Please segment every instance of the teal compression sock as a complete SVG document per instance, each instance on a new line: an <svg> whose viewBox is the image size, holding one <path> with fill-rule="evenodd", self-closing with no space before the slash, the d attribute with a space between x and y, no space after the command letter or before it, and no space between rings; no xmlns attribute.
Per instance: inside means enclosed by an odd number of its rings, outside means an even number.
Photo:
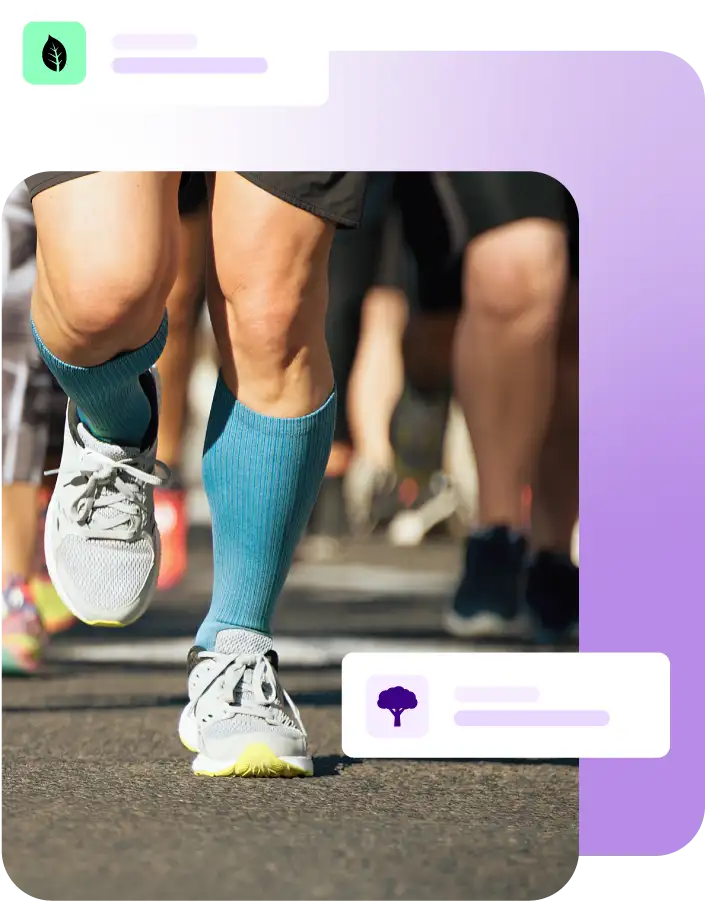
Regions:
<svg viewBox="0 0 705 901"><path fill-rule="evenodd" d="M32 322L34 338L42 358L67 396L77 404L79 417L94 436L100 440L125 446L140 447L150 424L152 413L151 404L140 383L139 377L157 361L165 346L168 327L166 312L159 329L152 339L140 348L121 354L101 365L86 367L70 365L60 360L46 347Z"/></svg>
<svg viewBox="0 0 705 901"><path fill-rule="evenodd" d="M203 463L203 481L212 514L214 571L213 597L209 612L196 637L196 644L209 650L214 649L217 632L240 627L267 634L274 606L286 578L296 549L317 498L332 444L336 407L334 391L320 409L300 418L276 418L257 413L238 402L227 387L221 375L218 380L206 435Z"/></svg>

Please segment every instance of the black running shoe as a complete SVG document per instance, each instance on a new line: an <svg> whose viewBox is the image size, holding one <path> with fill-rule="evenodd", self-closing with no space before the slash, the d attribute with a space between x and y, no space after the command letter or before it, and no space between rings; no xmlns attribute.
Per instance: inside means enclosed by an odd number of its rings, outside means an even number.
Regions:
<svg viewBox="0 0 705 901"><path fill-rule="evenodd" d="M444 623L447 631L458 637L495 640L525 638L528 633L528 619L522 605L522 579L526 550L526 538L500 525L471 536L467 541L465 570L451 607L445 612Z"/></svg>
<svg viewBox="0 0 705 901"><path fill-rule="evenodd" d="M526 603L534 626L534 639L536 643L548 645L571 643L577 643L578 637L579 605L579 569L572 561L569 555L550 552L541 552L534 556L528 565L525 592Z"/></svg>

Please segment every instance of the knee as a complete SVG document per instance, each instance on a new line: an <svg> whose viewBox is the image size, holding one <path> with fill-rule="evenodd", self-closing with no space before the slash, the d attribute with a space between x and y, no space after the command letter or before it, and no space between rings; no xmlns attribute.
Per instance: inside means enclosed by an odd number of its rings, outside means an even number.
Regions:
<svg viewBox="0 0 705 901"><path fill-rule="evenodd" d="M255 360L262 368L274 373L288 369L311 339L311 332L299 296L283 289L279 291L270 286L265 292L253 291L249 297L239 299L233 309L234 328L232 334L232 342L236 360Z"/></svg>
<svg viewBox="0 0 705 901"><path fill-rule="evenodd" d="M313 343L325 343L327 288L327 266L329 243L324 232L322 241L300 240L295 233L279 241L263 235L256 251L252 248L252 255L242 254L237 262L232 261L219 275L233 325L231 333L236 359L255 357L260 364L278 371L285 369Z"/></svg>
<svg viewBox="0 0 705 901"><path fill-rule="evenodd" d="M566 236L562 225L544 220L525 220L490 231L471 243L466 253L464 286L465 304L471 314L495 321L498 325L519 329L536 339L557 332L567 279L568 253Z"/></svg>
<svg viewBox="0 0 705 901"><path fill-rule="evenodd" d="M58 320L76 348L90 348L96 344L113 343L118 347L129 346L134 334L142 334L152 325L155 333L162 318L167 297L176 273L175 261L166 255L160 259L140 261L119 259L103 261L93 261L93 265L72 266L60 286L52 285L51 300L54 316Z"/></svg>

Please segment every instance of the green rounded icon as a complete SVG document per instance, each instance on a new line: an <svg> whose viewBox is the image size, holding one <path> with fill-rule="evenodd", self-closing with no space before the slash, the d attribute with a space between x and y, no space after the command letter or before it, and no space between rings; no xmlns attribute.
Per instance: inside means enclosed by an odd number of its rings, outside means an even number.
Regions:
<svg viewBox="0 0 705 901"><path fill-rule="evenodd" d="M86 75L86 34L84 26L77 22L31 22L26 25L23 32L23 77L28 83L36 85L74 85L82 82Z"/></svg>

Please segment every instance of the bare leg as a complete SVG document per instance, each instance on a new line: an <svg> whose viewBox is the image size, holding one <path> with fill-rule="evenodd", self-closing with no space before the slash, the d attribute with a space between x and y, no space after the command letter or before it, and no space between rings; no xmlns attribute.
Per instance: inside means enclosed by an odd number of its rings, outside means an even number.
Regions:
<svg viewBox="0 0 705 901"><path fill-rule="evenodd" d="M578 472L579 438L578 417L579 411L578 388L578 288L574 285L569 292L564 311L558 347L555 400L547 433L540 456L533 488L531 538L534 551L551 551L566 555L570 554L574 528L578 517L579 485Z"/></svg>
<svg viewBox="0 0 705 901"><path fill-rule="evenodd" d="M464 296L465 305L456 336L454 360L456 392L468 424L478 467L480 518L481 526L504 525L520 529L522 525L522 490L532 481L549 420L555 383L555 353L560 308L567 278L567 239L562 225L545 220L523 220L486 232L471 243L466 254Z"/></svg>
<svg viewBox="0 0 705 901"><path fill-rule="evenodd" d="M235 173L218 173L213 208L213 233L217 276L227 301L225 305L209 304L220 353L225 382L241 403L259 413L279 417L300 417L319 408L333 389L333 375L325 337L325 317L327 297L327 262L334 230L323 221L259 189Z"/></svg>
<svg viewBox="0 0 705 901"><path fill-rule="evenodd" d="M205 277L207 246L209 231L208 210L205 205L202 210L181 218L179 264L176 280L167 300L167 310L169 317L169 333L165 349L158 366L162 382L162 405L159 432L159 453L162 460L173 469L178 469L181 463L182 442L186 414L189 379L193 362L196 334L196 321L201 301L205 295Z"/></svg>
<svg viewBox="0 0 705 901"><path fill-rule="evenodd" d="M475 638L501 638L525 636L528 626L520 606L520 578L524 563L526 541L521 534L525 525L523 490L532 483L548 427L554 398L558 331L568 272L568 241L563 225L544 219L525 219L493 229L472 241L466 252L464 279L464 306L457 332L454 357L454 373L457 396L466 419L476 459L478 479L480 533L471 536L467 544L464 574L446 618L446 627L455 634Z"/></svg>
<svg viewBox="0 0 705 901"><path fill-rule="evenodd" d="M393 412L403 390L404 378L404 366L401 349L402 338L408 314L406 298L399 290L388 288L377 288L368 293L363 306L361 337L350 383L348 403L351 433L356 453L371 465L383 469L393 469L394 453L390 439L390 425Z"/></svg>
<svg viewBox="0 0 705 901"><path fill-rule="evenodd" d="M182 451L188 401L188 392L193 365L198 314L205 296L206 263L209 237L209 210L204 202L199 210L181 216L179 265L176 280L168 298L169 332L165 348L158 365L161 380L162 400L158 439L160 457L172 470L172 481L169 487L155 492L155 513L161 536L162 556L158 586L162 591L175 587L185 577L188 561L188 543L187 496L181 481Z"/></svg>

